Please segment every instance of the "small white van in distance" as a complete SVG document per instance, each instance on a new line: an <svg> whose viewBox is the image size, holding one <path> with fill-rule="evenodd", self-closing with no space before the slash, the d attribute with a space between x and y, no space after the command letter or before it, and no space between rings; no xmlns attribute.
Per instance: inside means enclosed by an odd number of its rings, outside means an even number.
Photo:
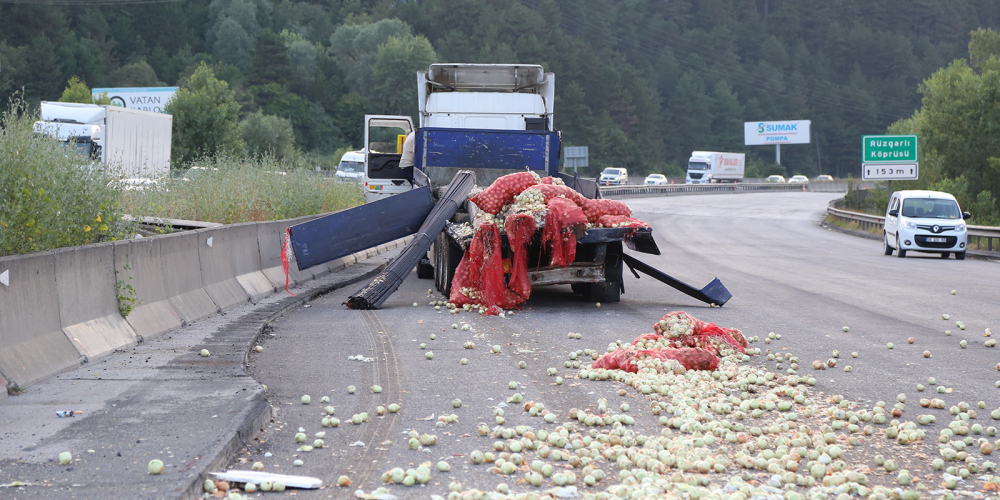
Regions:
<svg viewBox="0 0 1000 500"><path fill-rule="evenodd" d="M344 153L337 168L336 177L338 180L349 181L360 181L364 174L364 163L365 159L363 151L353 151Z"/></svg>
<svg viewBox="0 0 1000 500"><path fill-rule="evenodd" d="M953 252L957 260L962 260L966 257L967 231L965 220L971 217L970 213L961 211L956 199L951 194L933 191L913 190L906 190L893 193L889 201L885 218L883 245L885 255L892 255L894 250L899 258L905 257L908 251L940 253L942 258L948 258Z"/></svg>

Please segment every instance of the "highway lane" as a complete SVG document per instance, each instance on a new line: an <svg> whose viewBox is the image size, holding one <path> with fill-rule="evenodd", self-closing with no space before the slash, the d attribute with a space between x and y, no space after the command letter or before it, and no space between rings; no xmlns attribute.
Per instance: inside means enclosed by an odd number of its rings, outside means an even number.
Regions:
<svg viewBox="0 0 1000 500"><path fill-rule="evenodd" d="M909 395L906 419L928 411L916 406L917 397L940 397L948 403L987 401L978 422L990 426L988 411L1000 405L996 350L982 346L985 327L1000 332L997 286L1000 268L995 262L915 256L904 259L883 256L878 242L823 229L818 224L833 193L764 193L628 199L636 216L652 223L662 256L635 254L638 258L693 285L702 286L717 275L735 296L724 308L710 308L647 277L637 280L626 271L623 302L596 306L560 286L536 291L525 309L505 319L439 312L427 305L432 282L411 276L378 312L347 311L341 304L354 289L333 293L275 324L263 339L264 353L251 355L251 374L268 387L276 419L233 467L260 460L269 471L322 477L328 484L343 473L368 492L380 485L379 475L393 467L412 468L427 460L451 462L452 473L435 475L428 487L392 487L393 495L416 498L446 494L449 481L490 491L499 482L514 483L467 462L470 451L490 449L493 439L477 437L477 423L494 424L494 409L505 408L508 426L554 427L501 404L515 392L544 403L563 418L569 409L593 406L601 396L615 409L623 401L633 405L637 432L659 432L652 415L632 390L619 397L617 384L581 382L568 378L576 371L562 367L570 350L590 348L602 351L616 339L630 341L668 311L684 310L702 319L764 337L772 331L782 335L779 341L754 346L800 357L799 374L816 376L818 392L845 395L868 405L880 399L892 403L900 392ZM402 403L403 412L356 426L346 422L355 414L395 402ZM292 437L301 426L312 441L314 432L327 431L323 450L298 451ZM407 449L404 431L437 434L438 444L420 452ZM321 429L322 396L329 397L342 423L340 428ZM820 372L811 369L812 359L827 360L835 348L842 353L836 368ZM952 393L915 392L930 375ZM437 427L424 417L456 413L460 422ZM345 497L344 490L332 488L303 495L313 498ZM933 435L949 420L947 413L937 409L938 424L927 431ZM567 381L559 386L545 371L554 366ZM374 359L371 363L347 360L358 353ZM776 365L758 357L751 362L774 369ZM568 340L566 332L582 332L583 340ZM302 406L299 397L309 393L314 403ZM450 327L469 322L470 333ZM501 345L502 354L490 354L490 345ZM476 349L463 349L465 341L475 341ZM965 321L965 332L955 327L955 320ZM368 389L376 383L383 389L378 395ZM961 338L969 341L967 350L957 346ZM518 390L508 390L510 380L519 382ZM462 399L462 408L451 407L454 398ZM347 394L347 385L356 385L356 394ZM303 459L303 467L292 467L294 459ZM425 359L426 349L436 353L432 360Z"/></svg>

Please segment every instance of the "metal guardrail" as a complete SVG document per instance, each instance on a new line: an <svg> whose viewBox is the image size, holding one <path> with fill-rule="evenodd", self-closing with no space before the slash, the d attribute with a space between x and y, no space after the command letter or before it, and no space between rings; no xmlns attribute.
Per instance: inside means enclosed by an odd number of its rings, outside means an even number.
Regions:
<svg viewBox="0 0 1000 500"><path fill-rule="evenodd" d="M725 193L759 191L807 191L809 184L765 183L729 183L725 184L695 184L651 185L600 186L601 197L638 196L667 196L677 194L700 193Z"/></svg>
<svg viewBox="0 0 1000 500"><path fill-rule="evenodd" d="M967 230L969 238L968 248L974 250L1000 251L1000 227L967 225ZM826 213L843 221L857 223L861 230L867 231L884 227L885 217L848 211L829 206Z"/></svg>

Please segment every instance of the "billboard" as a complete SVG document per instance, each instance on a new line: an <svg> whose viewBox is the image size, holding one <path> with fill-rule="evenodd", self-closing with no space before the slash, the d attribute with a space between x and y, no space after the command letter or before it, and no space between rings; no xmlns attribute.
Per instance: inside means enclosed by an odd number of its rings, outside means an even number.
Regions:
<svg viewBox="0 0 1000 500"><path fill-rule="evenodd" d="M796 121L744 122L745 145L767 145L790 144L810 144L810 120L797 120Z"/></svg>
<svg viewBox="0 0 1000 500"><path fill-rule="evenodd" d="M92 88L92 95L95 99L102 93L106 92L111 100L112 105L133 109L153 112L164 113L163 109L176 92L177 87L138 87L134 88Z"/></svg>

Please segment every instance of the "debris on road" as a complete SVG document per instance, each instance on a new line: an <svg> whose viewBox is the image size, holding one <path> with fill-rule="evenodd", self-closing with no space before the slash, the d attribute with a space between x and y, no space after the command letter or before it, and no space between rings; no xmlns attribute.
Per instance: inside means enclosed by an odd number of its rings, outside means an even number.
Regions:
<svg viewBox="0 0 1000 500"><path fill-rule="evenodd" d="M252 471L230 470L223 473L213 472L209 474L217 479L232 483L243 483L260 485L264 482L270 483L272 487L276 484L280 483L287 487L306 489L317 489L321 487L323 483L321 479L307 476L298 476Z"/></svg>

